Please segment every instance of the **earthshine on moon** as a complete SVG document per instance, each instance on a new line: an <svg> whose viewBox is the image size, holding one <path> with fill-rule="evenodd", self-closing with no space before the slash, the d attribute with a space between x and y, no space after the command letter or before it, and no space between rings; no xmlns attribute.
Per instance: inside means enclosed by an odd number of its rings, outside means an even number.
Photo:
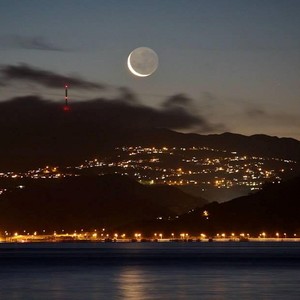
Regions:
<svg viewBox="0 0 300 300"><path fill-rule="evenodd" d="M146 47L141 47L134 49L129 55L127 61L127 65L130 72L136 76L141 77L145 77L149 76L155 72L158 66L158 57L156 53L151 49Z"/></svg>

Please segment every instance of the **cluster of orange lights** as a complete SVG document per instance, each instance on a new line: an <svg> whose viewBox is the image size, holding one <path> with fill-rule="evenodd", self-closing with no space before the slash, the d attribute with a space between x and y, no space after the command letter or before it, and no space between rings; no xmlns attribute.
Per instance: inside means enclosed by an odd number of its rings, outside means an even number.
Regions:
<svg viewBox="0 0 300 300"><path fill-rule="evenodd" d="M209 236L205 233L201 233L195 236L185 232L177 234L173 233L169 234L159 233L155 233L150 237L144 237L142 233L136 232L128 236L124 233L120 234L116 233L111 234L106 232L104 227L99 233L96 229L91 232L84 232L83 228L79 232L75 231L71 233L68 233L63 230L59 233L56 231L51 232L53 233L47 234L44 229L40 234L36 231L30 233L24 230L20 235L18 232L12 233L5 231L4 234L0 234L0 240L8 242L13 242L17 241L24 242L34 242L35 240L54 241L58 241L67 239L80 240L103 241L113 241L117 242L128 241L141 241L145 240L152 241L167 241L180 240L185 241L210 240L222 241L251 240L255 241L264 240L281 240L291 238L298 241L297 233L290 234L277 232L273 234L267 234L266 232L262 232L255 236L251 235L248 233L218 233L213 236Z"/></svg>

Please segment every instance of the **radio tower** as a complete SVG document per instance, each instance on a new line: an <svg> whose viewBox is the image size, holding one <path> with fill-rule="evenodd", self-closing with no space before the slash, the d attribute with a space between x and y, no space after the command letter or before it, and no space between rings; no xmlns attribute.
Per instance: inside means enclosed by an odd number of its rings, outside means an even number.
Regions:
<svg viewBox="0 0 300 300"><path fill-rule="evenodd" d="M68 102L68 85L65 85L65 104L63 109L65 110L63 111L69 111L70 109Z"/></svg>

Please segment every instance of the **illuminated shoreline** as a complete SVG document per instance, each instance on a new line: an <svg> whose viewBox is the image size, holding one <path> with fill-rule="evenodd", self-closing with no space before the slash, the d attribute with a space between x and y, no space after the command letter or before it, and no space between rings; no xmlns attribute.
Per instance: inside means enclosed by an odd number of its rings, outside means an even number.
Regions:
<svg viewBox="0 0 300 300"><path fill-rule="evenodd" d="M186 243L209 242L216 242L220 243L233 242L300 242L300 237L272 237L268 238L258 237L241 238L221 237L209 237L201 238L197 237L181 238L119 238L88 238L69 236L57 236L53 235L33 236L24 236L20 235L15 237L0 238L0 244L27 243L143 243L147 242L152 243L164 243L168 242L175 243Z"/></svg>
<svg viewBox="0 0 300 300"><path fill-rule="evenodd" d="M35 231L31 233L24 230L22 233L5 231L0 234L0 243L23 243L52 242L56 243L75 242L93 242L97 243L108 242L116 243L129 242L300 242L300 233L279 232L268 232L264 231L259 233L238 232L206 233L205 232L199 233L177 232L167 233L162 231L158 231L153 233L144 233L141 231L137 231L129 233L122 232L124 233L113 232L105 228L90 231L82 229L78 231L66 232L65 230L57 231L48 231L48 234L45 229L41 232Z"/></svg>

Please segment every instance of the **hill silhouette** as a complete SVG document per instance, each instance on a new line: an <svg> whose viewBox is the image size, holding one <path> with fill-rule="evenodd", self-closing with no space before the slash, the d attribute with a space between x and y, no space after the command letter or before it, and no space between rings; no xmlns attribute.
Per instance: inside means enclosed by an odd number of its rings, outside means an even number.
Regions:
<svg viewBox="0 0 300 300"><path fill-rule="evenodd" d="M234 232L239 233L243 232L258 236L257 235L263 232L268 232L275 235L275 232L287 233L291 235L295 233L300 234L300 220L299 216L300 208L299 193L300 177L296 177L280 183L270 184L266 184L262 190L252 194L221 203L213 202L191 212L183 215L178 219L170 222L160 222L155 221L151 223L144 222L145 231L151 228L165 230L166 232L185 231L197 234L204 232L214 235L218 233L227 232L228 235ZM205 216L204 211L208 212L208 217Z"/></svg>
<svg viewBox="0 0 300 300"><path fill-rule="evenodd" d="M102 176L92 176L72 177L59 180L35 180L23 181L25 188L10 189L0 196L0 227L6 230L70 230L90 230L103 227L124 232L132 232L138 230L146 235L153 235L153 232L161 232L165 234L185 232L196 235L202 232L213 235L224 232L228 234L234 232L239 233L244 232L256 236L260 233L265 232L272 234L276 232L291 234L300 234L300 223L299 214L300 208L299 195L300 177L273 184L266 184L261 191L221 203L214 202L206 204L206 200L188 195L176 188L167 186L148 186L142 185L125 176L117 175L106 175ZM204 210L209 215L204 214Z"/></svg>
<svg viewBox="0 0 300 300"><path fill-rule="evenodd" d="M39 231L46 230L79 230L83 228L87 230L105 227L113 228L133 222L144 220L154 219L160 216L173 216L186 212L192 208L199 207L207 203L204 199L193 197L173 187L165 186L148 186L140 184L126 176L116 175L105 175L103 176L88 176L72 177L55 180L23 180L21 188L10 189L0 197L0 227L6 230L35 230Z"/></svg>

